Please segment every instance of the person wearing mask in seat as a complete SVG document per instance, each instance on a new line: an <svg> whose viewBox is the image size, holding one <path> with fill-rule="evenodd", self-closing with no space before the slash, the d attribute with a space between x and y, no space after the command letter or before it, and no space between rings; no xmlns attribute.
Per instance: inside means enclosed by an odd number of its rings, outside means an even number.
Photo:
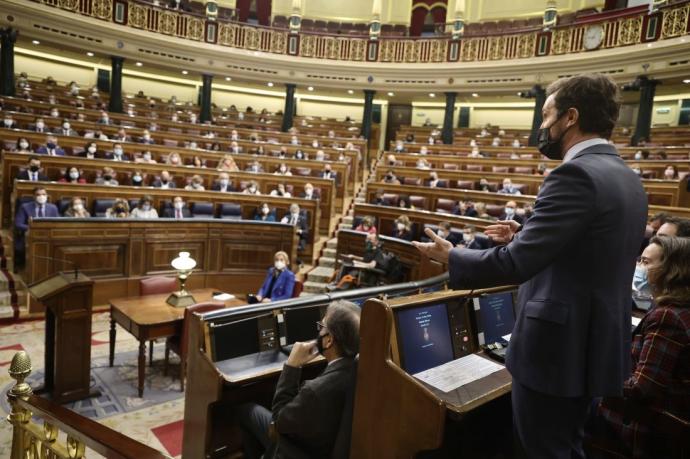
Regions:
<svg viewBox="0 0 690 459"><path fill-rule="evenodd" d="M299 197L301 198L313 200L319 199L319 198L318 194L314 191L314 186L310 183L306 183L304 186L304 190L300 195Z"/></svg>
<svg viewBox="0 0 690 459"><path fill-rule="evenodd" d="M282 184L278 184L276 189L272 190L269 194L272 196L291 197L291 193L286 190L286 188L285 184L280 183Z"/></svg>
<svg viewBox="0 0 690 459"><path fill-rule="evenodd" d="M218 176L218 180L213 184L211 189L212 191L227 192L231 192L235 191L229 175L227 172L221 172Z"/></svg>
<svg viewBox="0 0 690 459"><path fill-rule="evenodd" d="M142 134L142 135L139 139L139 143L148 144L155 144L154 140L151 136L149 129L145 129Z"/></svg>
<svg viewBox="0 0 690 459"><path fill-rule="evenodd" d="M276 213L272 212L268 204L263 202L262 205L257 208L253 219L256 221L272 222L276 222L275 214Z"/></svg>
<svg viewBox="0 0 690 459"><path fill-rule="evenodd" d="M21 137L17 140L14 151L18 153L28 154L33 153L33 151L31 147L31 144L26 137Z"/></svg>
<svg viewBox="0 0 690 459"><path fill-rule="evenodd" d="M351 397L356 379L357 364L355 359L359 351L360 308L353 303L341 300L330 303L323 319L315 325L316 341L295 343L278 381L270 410L254 403L241 405L237 408L236 416L242 432L245 459L272 458L337 458L349 456L350 430L341 425L341 419L350 419L353 406L346 401ZM302 368L320 355L328 362L323 372L312 380L302 383ZM349 433L344 437L345 451L335 451L336 443L341 443L338 439L341 431ZM268 435L272 424L277 438L273 443Z"/></svg>
<svg viewBox="0 0 690 459"><path fill-rule="evenodd" d="M263 303L288 299L292 297L295 281L295 275L289 268L289 258L286 252L280 251L274 255L274 266L270 267L262 285L255 297L256 302Z"/></svg>
<svg viewBox="0 0 690 459"><path fill-rule="evenodd" d="M57 137L50 135L46 137L46 143L42 146L37 149L36 154L45 154L51 156L65 156L65 152L58 144Z"/></svg>
<svg viewBox="0 0 690 459"><path fill-rule="evenodd" d="M87 183L86 179L82 175L77 167L69 167L65 172L63 176L59 180L60 183L83 184Z"/></svg>
<svg viewBox="0 0 690 459"><path fill-rule="evenodd" d="M294 203L290 205L289 212L281 219L281 223L288 224L297 228L296 231L299 237L298 251L302 251L305 247L309 229L306 214L302 212L298 204Z"/></svg>
<svg viewBox="0 0 690 459"><path fill-rule="evenodd" d="M411 241L413 238L413 234L411 228L412 225L409 218L405 215L400 215L395 221L393 230L391 234L392 237L408 241Z"/></svg>
<svg viewBox="0 0 690 459"><path fill-rule="evenodd" d="M90 218L90 213L86 209L84 205L83 199L79 197L73 197L70 202L68 209L64 213L64 217L75 218Z"/></svg>
<svg viewBox="0 0 690 459"><path fill-rule="evenodd" d="M497 192L503 194L518 195L518 196L522 194L512 183L511 179L507 178L506 177L503 181L503 185L501 189Z"/></svg>
<svg viewBox="0 0 690 459"><path fill-rule="evenodd" d="M4 116L2 127L6 128L7 129L14 129L18 128L17 122L14 120L11 113L6 113Z"/></svg>
<svg viewBox="0 0 690 459"><path fill-rule="evenodd" d="M61 124L61 128L55 131L56 134L63 136L79 136L78 132L71 128L71 124L69 120L68 119L64 119Z"/></svg>
<svg viewBox="0 0 690 459"><path fill-rule="evenodd" d="M172 178L172 177L168 171L165 170L161 172L160 177L153 181L152 186L156 188L167 189L175 189L176 185Z"/></svg>
<svg viewBox="0 0 690 459"><path fill-rule="evenodd" d="M130 182L131 180L131 186L138 186L136 187L146 186L145 181L144 183L145 176L146 175L139 170L136 170L131 176Z"/></svg>
<svg viewBox="0 0 690 459"><path fill-rule="evenodd" d="M257 182L252 180L253 181L250 181L247 187L243 190L243 194L257 195L261 195L258 184Z"/></svg>
<svg viewBox="0 0 690 459"><path fill-rule="evenodd" d="M29 128L29 130L39 133L45 133L49 132L49 130L46 126L43 118L41 117L37 117L39 118L36 118L33 124Z"/></svg>
<svg viewBox="0 0 690 459"><path fill-rule="evenodd" d="M504 221L508 221L512 220L518 222L516 223L522 224L524 220L523 216L519 215L516 211L517 207L517 203L514 201L508 201L505 205L504 212L499 216L498 220Z"/></svg>
<svg viewBox="0 0 690 459"><path fill-rule="evenodd" d="M144 195L140 200L136 208L132 210L131 215L132 218L145 219L157 219L159 216L157 211L153 205L153 198L149 195Z"/></svg>
<svg viewBox="0 0 690 459"><path fill-rule="evenodd" d="M400 185L400 181L399 180L395 175L394 171L390 169L389 169L384 177L384 183L396 185Z"/></svg>
<svg viewBox="0 0 690 459"><path fill-rule="evenodd" d="M369 232L366 237L365 250L362 257L350 254L342 255L342 264L335 281L327 286L328 290L344 290L364 284L367 285L365 281L370 279L374 276L369 274L370 270L386 271L386 264L387 254L384 250L378 234Z"/></svg>
<svg viewBox="0 0 690 459"><path fill-rule="evenodd" d="M439 222L437 232L438 236L450 242L455 246L460 242L458 236L451 231L451 226L450 222L446 221L441 221L443 222Z"/></svg>
<svg viewBox="0 0 690 459"><path fill-rule="evenodd" d="M184 189L186 190L193 191L204 191L205 189L204 185L203 184L203 178L199 175L194 174L192 177L189 184L186 185Z"/></svg>
<svg viewBox="0 0 690 459"><path fill-rule="evenodd" d="M278 168L274 173L274 175L292 176L292 174L289 167L285 163L281 163Z"/></svg>
<svg viewBox="0 0 690 459"><path fill-rule="evenodd" d="M119 198L115 200L115 201L112 207L106 210L105 214L105 218L130 218L130 211L128 202L125 199Z"/></svg>
<svg viewBox="0 0 690 459"><path fill-rule="evenodd" d="M463 238L461 244L464 248L473 250L490 248L491 242L489 238L484 238L480 239L476 237L477 233L476 227L472 225L468 225L463 228Z"/></svg>
<svg viewBox="0 0 690 459"><path fill-rule="evenodd" d="M119 143L114 143L112 152L105 155L105 159L115 161L130 161L129 155L125 154L122 145Z"/></svg>
<svg viewBox="0 0 690 459"><path fill-rule="evenodd" d="M38 181L49 181L48 177L42 173L41 168L41 162L39 157L35 156L31 156L27 163L27 167L19 172L15 178L18 180L25 180L37 182Z"/></svg>
<svg viewBox="0 0 690 459"><path fill-rule="evenodd" d="M98 154L98 146L96 142L88 142L85 147L84 150L80 156L82 156L88 159L93 159L97 158Z"/></svg>
<svg viewBox="0 0 690 459"><path fill-rule="evenodd" d="M98 185L113 186L118 186L119 182L115 178L115 173L113 169L109 167L104 167L101 175L96 179L94 183Z"/></svg>
<svg viewBox="0 0 690 459"><path fill-rule="evenodd" d="M163 218L183 219L192 218L191 212L184 201L182 197L177 196L173 199L173 203L172 207L165 208L163 214Z"/></svg>
<svg viewBox="0 0 690 459"><path fill-rule="evenodd" d="M364 216L358 226L353 230L360 232L370 233L377 234L377 229L375 225L374 218L370 216Z"/></svg>

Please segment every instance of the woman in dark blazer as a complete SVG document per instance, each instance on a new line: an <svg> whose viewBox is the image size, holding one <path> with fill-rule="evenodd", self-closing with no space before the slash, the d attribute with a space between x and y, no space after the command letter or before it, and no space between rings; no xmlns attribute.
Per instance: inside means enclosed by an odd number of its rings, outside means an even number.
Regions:
<svg viewBox="0 0 690 459"><path fill-rule="evenodd" d="M273 213L267 203L263 203L260 207L257 208L255 212L254 219L256 221L275 222L276 220L274 211Z"/></svg>
<svg viewBox="0 0 690 459"><path fill-rule="evenodd" d="M280 251L274 255L274 266L269 269L262 286L256 296L257 302L268 302L288 299L292 297L295 281L295 275L289 268L289 258L286 252Z"/></svg>
<svg viewBox="0 0 690 459"><path fill-rule="evenodd" d="M624 397L626 404L631 403L658 411L666 411L685 420L690 419L690 238L664 237L653 237L640 258L637 269L646 273L656 306L647 313L633 332L632 353L632 374L624 385ZM603 399L598 405L591 429L593 437L616 438L622 452L635 458L649 458L664 457L666 442L653 435L654 426L647 423L645 419L631 419L615 400Z"/></svg>

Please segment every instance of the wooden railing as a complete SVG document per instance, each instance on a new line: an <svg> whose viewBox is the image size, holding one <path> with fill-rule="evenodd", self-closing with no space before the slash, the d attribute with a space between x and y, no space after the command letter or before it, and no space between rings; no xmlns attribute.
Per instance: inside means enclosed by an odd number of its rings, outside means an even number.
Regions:
<svg viewBox="0 0 690 459"><path fill-rule="evenodd" d="M81 459L86 457L87 448L107 458L138 459L162 459L168 456L148 446L48 400L34 395L30 386L25 381L32 371L31 360L26 352L20 351L14 355L8 373L17 382L8 392L7 396L11 409L8 420L12 425L12 442L10 459ZM38 417L44 420L42 428L31 417ZM61 431L67 435L64 443L57 437Z"/></svg>
<svg viewBox="0 0 690 459"><path fill-rule="evenodd" d="M423 63L517 59L584 52L585 48L583 37L590 27L602 27L602 38L599 48L607 49L678 37L689 33L690 2L679 3L648 13L646 9L632 8L613 14L591 15L576 23L545 30L541 28L482 36L470 36L453 39L449 36L432 38L388 37L373 40L368 37L353 37L315 33L291 33L286 30L208 18L198 15L160 7L141 0L36 0L41 3L116 24L165 35L240 49L313 58L348 61L404 63Z"/></svg>

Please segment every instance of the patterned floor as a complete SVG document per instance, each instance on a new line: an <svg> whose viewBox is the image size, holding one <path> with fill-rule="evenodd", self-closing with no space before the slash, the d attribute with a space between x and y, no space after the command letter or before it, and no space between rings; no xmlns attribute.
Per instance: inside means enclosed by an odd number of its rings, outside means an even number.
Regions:
<svg viewBox="0 0 690 459"><path fill-rule="evenodd" d="M154 367L148 367L144 397L136 397L136 355L137 343L133 337L122 329L118 330L117 336L115 365L112 369L107 366L109 313L98 313L93 315L92 358L92 385L101 390L103 395L99 398L75 403L69 407L109 427L174 457L179 457L181 451L184 402L177 377L162 375L163 343L157 344L154 353ZM11 442L11 426L5 421L8 408L5 393L13 382L8 373L9 364L14 354L19 350L25 350L32 359L34 370L29 380L38 383L42 376L44 345L43 341L44 323L40 320L0 326L0 418L0 457L9 457ZM177 375L177 366L171 366L171 375ZM90 453L89 458L99 456Z"/></svg>

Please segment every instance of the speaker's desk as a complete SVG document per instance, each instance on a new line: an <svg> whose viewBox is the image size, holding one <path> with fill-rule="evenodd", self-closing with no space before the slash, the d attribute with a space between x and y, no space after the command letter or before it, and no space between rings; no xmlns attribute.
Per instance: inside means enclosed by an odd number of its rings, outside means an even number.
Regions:
<svg viewBox="0 0 690 459"><path fill-rule="evenodd" d="M169 294L160 294L114 299L110 301L110 313L111 317L110 334L109 365L113 367L116 335L116 324L118 324L134 336L139 342L138 367L138 394L141 398L143 394L145 373L145 357L146 341L174 336L181 334L184 315L184 308L176 308L166 303ZM213 301L213 292L218 290L206 288L190 291L197 303ZM226 307L234 307L246 304L246 299L236 297L224 302Z"/></svg>

